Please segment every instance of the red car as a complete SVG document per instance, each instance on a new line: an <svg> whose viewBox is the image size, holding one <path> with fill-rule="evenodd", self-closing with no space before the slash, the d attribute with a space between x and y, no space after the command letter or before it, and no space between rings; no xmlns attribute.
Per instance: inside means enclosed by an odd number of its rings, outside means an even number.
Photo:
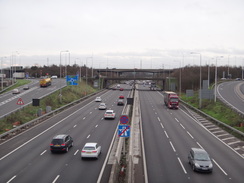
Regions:
<svg viewBox="0 0 244 183"><path fill-rule="evenodd" d="M123 91L125 89L121 88L120 87L120 91Z"/></svg>
<svg viewBox="0 0 244 183"><path fill-rule="evenodd" d="M119 99L124 99L124 97L125 96L121 95L120 94Z"/></svg>

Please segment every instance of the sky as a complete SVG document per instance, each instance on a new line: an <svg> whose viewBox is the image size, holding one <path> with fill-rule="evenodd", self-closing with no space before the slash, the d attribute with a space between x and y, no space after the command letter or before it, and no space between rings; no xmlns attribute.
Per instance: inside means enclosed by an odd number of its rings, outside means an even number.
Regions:
<svg viewBox="0 0 244 183"><path fill-rule="evenodd" d="M1 67L7 67L11 65L15 65L27 67L48 65L71 64L86 65L90 67L99 68L174 68L189 65L204 65L211 64L235 66L244 66L244 0L238 0L0 0L0 47Z"/></svg>

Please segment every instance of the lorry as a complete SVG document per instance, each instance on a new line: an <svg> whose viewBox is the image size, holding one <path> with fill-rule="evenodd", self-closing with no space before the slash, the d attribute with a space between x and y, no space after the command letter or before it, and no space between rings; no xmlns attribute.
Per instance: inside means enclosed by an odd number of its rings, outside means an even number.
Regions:
<svg viewBox="0 0 244 183"><path fill-rule="evenodd" d="M178 95L174 92L170 91L164 91L163 95L164 97L164 102L166 106L170 109L178 109L179 107L179 99Z"/></svg>
<svg viewBox="0 0 244 183"><path fill-rule="evenodd" d="M46 87L50 85L51 85L52 79L48 77L46 78L42 78L39 83L40 83L40 87Z"/></svg>
<svg viewBox="0 0 244 183"><path fill-rule="evenodd" d="M25 73L23 72L14 72L13 74L13 78L21 79L25 78Z"/></svg>

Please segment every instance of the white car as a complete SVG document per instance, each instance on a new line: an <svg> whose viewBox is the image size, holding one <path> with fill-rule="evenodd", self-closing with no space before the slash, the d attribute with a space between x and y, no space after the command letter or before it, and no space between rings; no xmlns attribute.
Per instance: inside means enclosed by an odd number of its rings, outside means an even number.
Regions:
<svg viewBox="0 0 244 183"><path fill-rule="evenodd" d="M105 103L100 103L99 108L98 106L99 110L105 110L107 108Z"/></svg>
<svg viewBox="0 0 244 183"><path fill-rule="evenodd" d="M91 142L90 143L86 143L81 152L81 156L82 160L84 158L96 158L96 160L101 153L101 145L100 147L97 143Z"/></svg>
<svg viewBox="0 0 244 183"><path fill-rule="evenodd" d="M112 110L106 110L105 114L104 115L104 119L115 119L116 115L116 113Z"/></svg>
<svg viewBox="0 0 244 183"><path fill-rule="evenodd" d="M19 89L13 89L12 92L12 94L19 94L20 93Z"/></svg>
<svg viewBox="0 0 244 183"><path fill-rule="evenodd" d="M101 97L96 97L95 100L95 102L101 102L102 101Z"/></svg>
<svg viewBox="0 0 244 183"><path fill-rule="evenodd" d="M23 88L23 90L28 90L29 88L28 84L27 86L26 84Z"/></svg>

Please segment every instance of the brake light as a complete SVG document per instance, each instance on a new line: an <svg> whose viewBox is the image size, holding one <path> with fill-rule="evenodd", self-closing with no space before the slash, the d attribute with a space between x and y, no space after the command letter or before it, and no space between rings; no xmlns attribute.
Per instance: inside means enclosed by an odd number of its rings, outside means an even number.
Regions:
<svg viewBox="0 0 244 183"><path fill-rule="evenodd" d="M97 151L92 151L92 153L97 153Z"/></svg>
<svg viewBox="0 0 244 183"><path fill-rule="evenodd" d="M53 146L53 144L50 144L50 146Z"/></svg>
<svg viewBox="0 0 244 183"><path fill-rule="evenodd" d="M82 150L82 153L85 153L87 151Z"/></svg>
<svg viewBox="0 0 244 183"><path fill-rule="evenodd" d="M65 144L61 144L61 146L65 146Z"/></svg>

